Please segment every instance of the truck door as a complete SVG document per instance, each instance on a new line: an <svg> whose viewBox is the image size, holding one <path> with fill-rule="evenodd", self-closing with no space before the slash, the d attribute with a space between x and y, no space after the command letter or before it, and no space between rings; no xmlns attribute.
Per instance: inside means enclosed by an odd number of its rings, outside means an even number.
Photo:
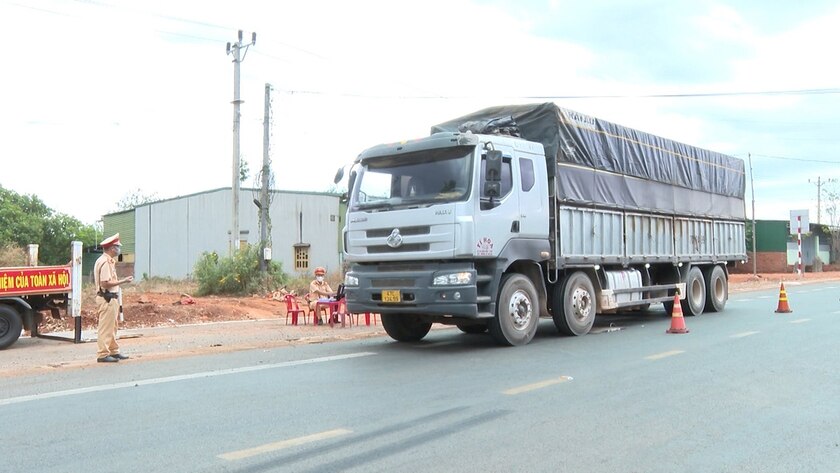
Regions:
<svg viewBox="0 0 840 473"><path fill-rule="evenodd" d="M498 256L504 246L511 238L515 238L519 235L521 222L519 216L519 197L514 188L513 169L513 161L511 155L504 155L502 160L501 183L501 189L500 196L491 200L484 197L480 199L478 216L475 220L475 239L474 254L479 257L484 256ZM485 158L483 154L481 162L478 193L484 192Z"/></svg>
<svg viewBox="0 0 840 473"><path fill-rule="evenodd" d="M544 167L545 160L540 157L520 156L514 161L514 180L520 191L519 198L519 213L520 229L519 236L525 238L548 238L547 186Z"/></svg>

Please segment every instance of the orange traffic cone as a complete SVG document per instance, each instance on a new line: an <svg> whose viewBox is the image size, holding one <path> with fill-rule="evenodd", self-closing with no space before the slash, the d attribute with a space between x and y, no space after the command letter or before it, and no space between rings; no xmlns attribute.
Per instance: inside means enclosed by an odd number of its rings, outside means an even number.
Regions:
<svg viewBox="0 0 840 473"><path fill-rule="evenodd" d="M666 332L667 333L683 334L689 332L685 325L679 294L675 294L672 311L671 326Z"/></svg>
<svg viewBox="0 0 840 473"><path fill-rule="evenodd" d="M790 308L788 302L786 291L782 281L780 284L780 292L778 304L777 308L776 313L789 313L794 312Z"/></svg>

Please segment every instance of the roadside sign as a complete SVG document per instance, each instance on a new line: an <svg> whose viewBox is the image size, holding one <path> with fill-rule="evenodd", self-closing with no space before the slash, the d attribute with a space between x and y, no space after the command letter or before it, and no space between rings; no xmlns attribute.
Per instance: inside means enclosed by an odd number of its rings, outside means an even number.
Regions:
<svg viewBox="0 0 840 473"><path fill-rule="evenodd" d="M808 209L802 210L790 210L790 235L798 235L800 226L803 233L809 233L809 226Z"/></svg>

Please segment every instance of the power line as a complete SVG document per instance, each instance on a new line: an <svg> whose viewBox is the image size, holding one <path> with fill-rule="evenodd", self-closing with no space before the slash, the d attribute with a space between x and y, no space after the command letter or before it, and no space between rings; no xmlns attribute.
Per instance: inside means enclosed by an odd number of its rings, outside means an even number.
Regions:
<svg viewBox="0 0 840 473"><path fill-rule="evenodd" d="M838 164L838 161L820 160L816 159L800 158L787 157L783 156L779 156L756 154L751 155L753 156L766 158L783 160L799 162L809 162L831 164Z"/></svg>
<svg viewBox="0 0 840 473"><path fill-rule="evenodd" d="M831 89L805 89L797 90L724 92L700 93L666 94L616 95L534 95L512 96L493 96L493 98L535 100L562 100L585 99L622 99L645 98L691 98L714 97L759 96L804 95L817 95L840 94L840 87ZM432 95L382 95L339 93L332 93L314 90L284 90L289 93L316 95L327 95L356 98L383 99L467 99L471 100L487 98L487 96L454 96Z"/></svg>

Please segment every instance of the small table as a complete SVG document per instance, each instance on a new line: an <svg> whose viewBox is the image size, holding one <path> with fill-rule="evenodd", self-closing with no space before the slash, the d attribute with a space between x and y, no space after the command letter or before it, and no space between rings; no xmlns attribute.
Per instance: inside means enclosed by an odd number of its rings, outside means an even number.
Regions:
<svg viewBox="0 0 840 473"><path fill-rule="evenodd" d="M328 300L317 300L315 307L315 316L320 319L321 311L326 309L328 313L328 322L331 327L334 323L333 318L339 310L340 306L340 301ZM342 327L345 327L345 322L342 316Z"/></svg>

